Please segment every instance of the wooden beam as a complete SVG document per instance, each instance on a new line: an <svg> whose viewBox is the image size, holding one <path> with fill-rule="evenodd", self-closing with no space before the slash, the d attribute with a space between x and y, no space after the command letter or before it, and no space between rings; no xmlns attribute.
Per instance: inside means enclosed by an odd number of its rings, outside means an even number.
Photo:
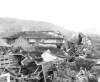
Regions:
<svg viewBox="0 0 100 82"><path fill-rule="evenodd" d="M45 72L44 71L44 66L42 62L42 68L43 72L44 80L46 82Z"/></svg>

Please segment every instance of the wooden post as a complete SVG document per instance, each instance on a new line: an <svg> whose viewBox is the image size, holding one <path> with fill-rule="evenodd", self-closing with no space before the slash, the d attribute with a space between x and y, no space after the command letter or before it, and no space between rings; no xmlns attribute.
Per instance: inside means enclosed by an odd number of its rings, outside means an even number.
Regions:
<svg viewBox="0 0 100 82"><path fill-rule="evenodd" d="M21 67L20 65L18 74L22 73L21 72Z"/></svg>
<svg viewBox="0 0 100 82"><path fill-rule="evenodd" d="M39 68L40 67L38 67L33 74L37 74L36 73Z"/></svg>
<svg viewBox="0 0 100 82"><path fill-rule="evenodd" d="M45 82L46 82L46 79L44 69L43 62L42 64L42 68L44 79Z"/></svg>
<svg viewBox="0 0 100 82"><path fill-rule="evenodd" d="M1 74L1 75L4 74L5 70L5 68L4 68Z"/></svg>

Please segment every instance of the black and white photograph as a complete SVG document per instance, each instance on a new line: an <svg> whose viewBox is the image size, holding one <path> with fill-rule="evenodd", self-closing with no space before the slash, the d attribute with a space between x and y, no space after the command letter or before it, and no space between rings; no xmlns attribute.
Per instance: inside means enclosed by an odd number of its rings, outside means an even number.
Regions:
<svg viewBox="0 0 100 82"><path fill-rule="evenodd" d="M0 82L100 82L100 0L0 0Z"/></svg>

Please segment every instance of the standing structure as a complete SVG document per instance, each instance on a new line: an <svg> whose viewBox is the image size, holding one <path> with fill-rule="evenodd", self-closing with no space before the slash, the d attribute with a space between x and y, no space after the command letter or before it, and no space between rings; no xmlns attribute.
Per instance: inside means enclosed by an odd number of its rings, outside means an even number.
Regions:
<svg viewBox="0 0 100 82"><path fill-rule="evenodd" d="M35 44L33 43L38 42L46 44L54 44L63 43L64 39L63 37L56 32L52 31L23 31L25 32L20 32L11 36L7 37L3 37L3 39L6 39L8 43L12 43L18 38L21 36L25 39L31 44Z"/></svg>

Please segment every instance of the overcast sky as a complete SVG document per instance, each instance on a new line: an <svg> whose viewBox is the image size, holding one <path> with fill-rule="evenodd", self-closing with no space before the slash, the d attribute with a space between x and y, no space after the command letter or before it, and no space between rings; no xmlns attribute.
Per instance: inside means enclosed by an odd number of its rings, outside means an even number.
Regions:
<svg viewBox="0 0 100 82"><path fill-rule="evenodd" d="M96 31L95 29L99 29L100 27L100 0L0 0L0 17L12 17L22 19L35 20L40 21L44 21L52 23L63 27L69 30L76 31L76 32L79 31L83 30L89 28L87 29L94 28L92 29L95 33ZM97 30L98 34L100 32Z"/></svg>

